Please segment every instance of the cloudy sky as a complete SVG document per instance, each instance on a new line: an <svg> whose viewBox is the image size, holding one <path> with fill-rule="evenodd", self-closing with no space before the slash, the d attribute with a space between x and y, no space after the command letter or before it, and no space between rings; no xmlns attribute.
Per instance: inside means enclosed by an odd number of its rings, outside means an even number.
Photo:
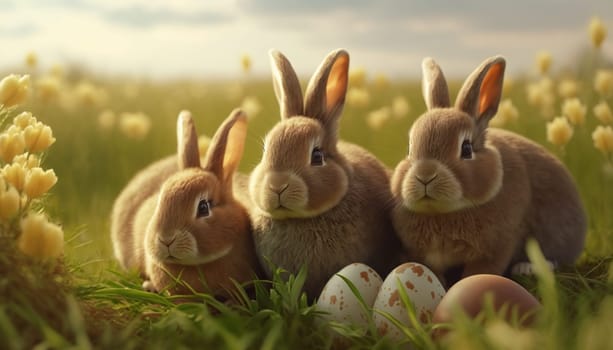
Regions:
<svg viewBox="0 0 613 350"><path fill-rule="evenodd" d="M449 76L464 76L486 57L496 54L506 55L510 72L527 72L531 70L536 52L546 49L552 53L558 66L571 61L588 43L587 24L593 15L598 15L609 29L609 36L603 48L609 57L613 57L613 0L515 0L511 1L447 0L142 0L0 0L0 41L2 45L0 68L21 65L26 52L35 51L43 67L58 63L76 62L102 74L124 74L152 76L157 78L180 77L198 78L236 76L240 74L240 56L245 53L252 57L254 74L269 75L268 50L275 47L287 55L300 75L311 74L327 52L339 47L345 47L351 55L352 65L391 76L419 76L421 59L426 56L435 57Z"/></svg>

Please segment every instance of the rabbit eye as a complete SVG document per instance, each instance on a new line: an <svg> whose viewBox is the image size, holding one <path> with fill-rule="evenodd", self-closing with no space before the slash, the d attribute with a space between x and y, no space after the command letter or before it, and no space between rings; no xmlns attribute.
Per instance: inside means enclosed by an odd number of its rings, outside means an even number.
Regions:
<svg viewBox="0 0 613 350"><path fill-rule="evenodd" d="M473 152L472 145L469 140L464 140L461 146L461 158L464 159L472 159L472 154Z"/></svg>
<svg viewBox="0 0 613 350"><path fill-rule="evenodd" d="M317 147L316 147L312 150L311 157L311 165L314 166L323 166L324 164L324 156L323 151L322 151Z"/></svg>
<svg viewBox="0 0 613 350"><path fill-rule="evenodd" d="M201 199L198 204L197 209L196 217L198 218L211 216L210 215L210 214L212 206L212 202L206 199Z"/></svg>

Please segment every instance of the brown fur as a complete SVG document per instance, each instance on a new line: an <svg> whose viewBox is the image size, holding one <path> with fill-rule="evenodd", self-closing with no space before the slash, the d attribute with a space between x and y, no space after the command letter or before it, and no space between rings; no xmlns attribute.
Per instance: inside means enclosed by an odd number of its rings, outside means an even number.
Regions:
<svg viewBox="0 0 613 350"><path fill-rule="evenodd" d="M583 248L586 229L586 217L576 188L569 173L560 162L537 144L525 138L507 131L487 128L487 122L495 115L500 98L504 68L504 59L497 57L486 61L466 81L453 108L440 104L447 98L438 96L431 91L440 91L443 86L433 87L429 85L445 83L440 69L430 58L424 61L424 96L428 106L439 106L429 110L415 122L410 131L410 150L407 158L399 163L391 179L391 187L396 204L392 214L395 229L412 258L426 264L443 279L446 272L454 266L462 266L462 277L479 273L503 274L513 263L527 260L524 250L526 240L533 236L540 245L546 258L561 264L572 264ZM460 158L460 146L464 139L472 140L473 159ZM427 80L435 76L438 80Z"/></svg>
<svg viewBox="0 0 613 350"><path fill-rule="evenodd" d="M185 284L197 291L223 295L233 287L231 279L244 283L253 278L259 269L252 238L250 223L246 209L234 199L232 187L234 173L242 154L246 124L245 115L235 110L215 134L201 168L197 146L195 129L190 115L183 114L179 116L178 129L178 157L170 157L160 161L140 172L126 187L114 204L112 234L116 255L124 268L133 268L140 272L154 290L170 289L170 293L185 293L190 291ZM196 217L197 203L204 198L213 203L209 217ZM183 282L178 284L174 282L179 276Z"/></svg>
<svg viewBox="0 0 613 350"><path fill-rule="evenodd" d="M256 248L262 263L266 268L268 258L274 265L295 273L305 264L309 272L304 289L310 297L316 297L330 277L344 266L356 262L370 264L381 273L386 273L395 263L397 246L388 213L391 196L389 192L389 172L382 163L364 149L352 144L338 141L338 124L346 93L349 58L346 52L340 50L331 53L322 63L309 83L303 105L302 94L292 67L280 52L271 52L275 92L279 101L282 119L267 135L262 160L251 173L249 188L254 208L251 212ZM324 166L311 165L311 153L316 146L324 153Z"/></svg>

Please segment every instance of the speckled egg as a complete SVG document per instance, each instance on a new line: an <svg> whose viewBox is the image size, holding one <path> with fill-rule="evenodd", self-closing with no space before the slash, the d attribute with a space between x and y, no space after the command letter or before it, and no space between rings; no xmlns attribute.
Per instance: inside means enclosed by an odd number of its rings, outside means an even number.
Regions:
<svg viewBox="0 0 613 350"><path fill-rule="evenodd" d="M496 311L500 310L505 304L511 307L508 309L515 309L523 325L529 325L533 320L536 312L541 306L538 300L522 286L510 279L498 275L482 274L467 277L459 281L451 287L436 309L433 316L433 322L438 323L442 323L451 322L455 314L454 309L459 308L465 312L469 317L475 317L482 311L487 294L491 294L493 298L493 306ZM511 319L513 315L513 311L507 310L504 317Z"/></svg>
<svg viewBox="0 0 613 350"><path fill-rule="evenodd" d="M378 330L382 335L386 335L393 339L400 340L404 337L399 329L386 317L375 311L378 310L388 313L400 322L410 327L410 322L407 310L401 299L400 292L398 286L398 280L414 306L417 318L423 323L428 322L438 304L445 294L445 290L440 282L433 272L424 265L417 263L406 263L397 267L387 276L373 305L374 313L373 317Z"/></svg>
<svg viewBox="0 0 613 350"><path fill-rule="evenodd" d="M318 299L317 304L318 309L327 313L326 317L330 320L348 324L352 324L366 327L368 323L368 316L361 306L357 298L348 285L339 275L345 277L354 284L368 307L372 306L382 283L382 279L374 269L362 263L353 263L343 268L327 282Z"/></svg>

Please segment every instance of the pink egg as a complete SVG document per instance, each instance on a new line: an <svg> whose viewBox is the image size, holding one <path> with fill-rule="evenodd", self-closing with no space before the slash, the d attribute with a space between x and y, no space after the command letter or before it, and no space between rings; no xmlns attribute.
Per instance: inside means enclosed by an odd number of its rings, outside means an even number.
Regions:
<svg viewBox="0 0 613 350"><path fill-rule="evenodd" d="M436 308L432 319L434 323L447 323L452 321L455 313L454 311L457 307L461 309L470 317L476 317L483 309L487 294L491 294L493 298L493 302L494 310L499 311L505 304L510 305L504 315L507 320L511 320L513 313L513 309L517 310L519 320L523 321L522 325L530 325L534 320L535 313L541 306L538 300L524 288L517 283L507 278L496 275L481 274L467 277L459 281L451 287Z"/></svg>

